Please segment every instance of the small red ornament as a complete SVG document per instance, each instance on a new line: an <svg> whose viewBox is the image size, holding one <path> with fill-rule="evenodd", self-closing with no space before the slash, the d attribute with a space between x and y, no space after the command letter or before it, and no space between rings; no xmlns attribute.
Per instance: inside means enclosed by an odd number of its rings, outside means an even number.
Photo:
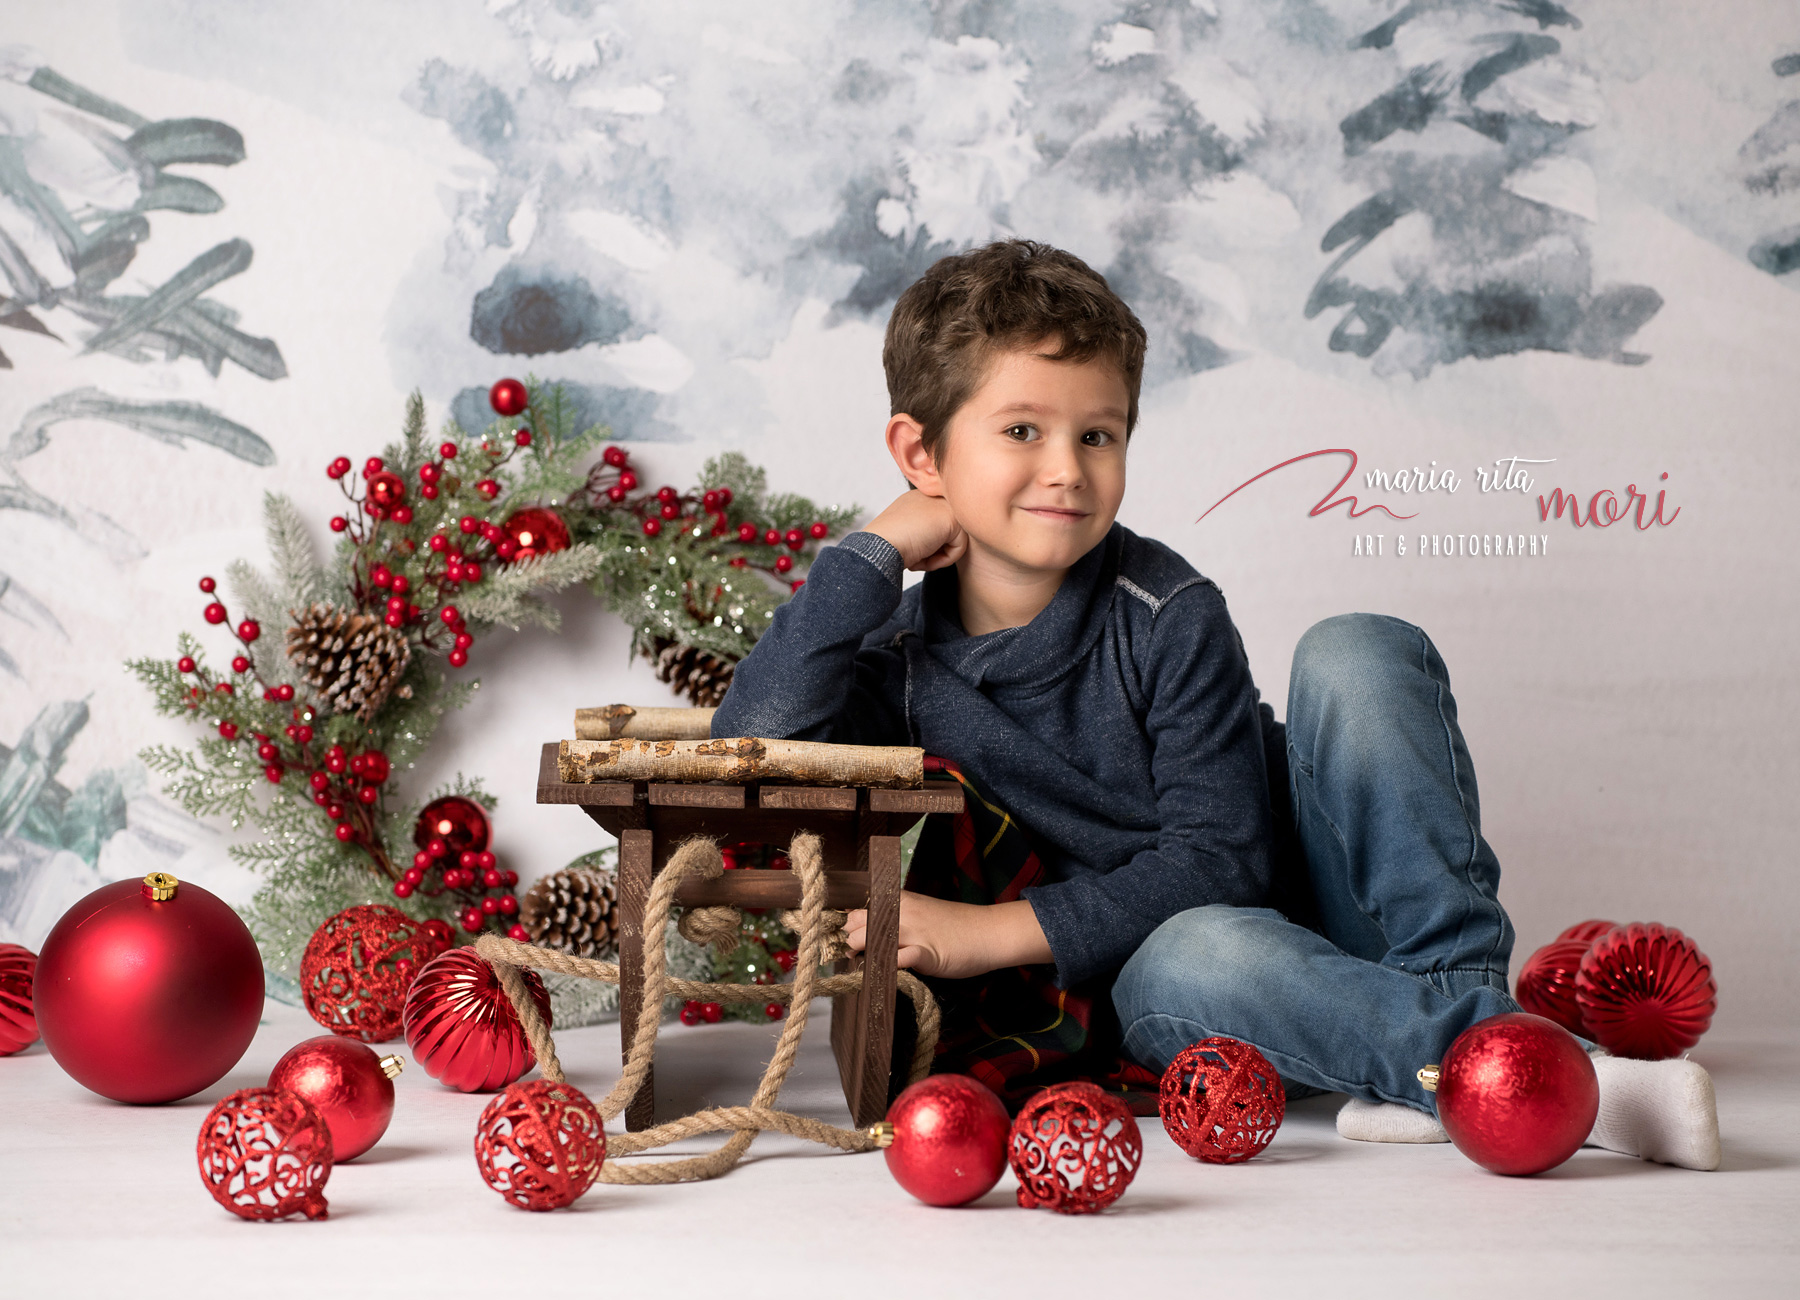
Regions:
<svg viewBox="0 0 1800 1300"><path fill-rule="evenodd" d="M1549 1019L1572 1033L1587 1036L1576 994L1576 979L1583 957L1591 945L1590 939L1558 939L1537 950L1519 970L1514 995L1524 1011Z"/></svg>
<svg viewBox="0 0 1800 1300"><path fill-rule="evenodd" d="M1570 926L1558 935L1556 941L1580 941L1588 945L1617 927L1617 923L1605 920L1591 919Z"/></svg>
<svg viewBox="0 0 1800 1300"><path fill-rule="evenodd" d="M440 1082L465 1092L499 1090L517 1079L535 1064L535 1056L516 1014L492 967L468 948L450 950L434 959L420 972L406 1000L404 1019L407 1041L421 1067ZM551 1022L550 1001L539 976L531 970L522 975L547 1027Z"/></svg>
<svg viewBox="0 0 1800 1300"><path fill-rule="evenodd" d="M486 1183L516 1207L536 1212L567 1207L584 1194L595 1183L606 1155L606 1141L598 1109L581 1091L567 1084L539 1080L511 1085L487 1105L480 1118L473 1146L478 1166Z"/></svg>
<svg viewBox="0 0 1800 1300"><path fill-rule="evenodd" d="M1575 1037L1548 1019L1526 1013L1508 1013L1484 1019L1457 1036L1438 1069L1435 1086L1438 1118L1454 1144L1468 1158L1492 1172L1509 1175L1532 1175L1563 1163L1581 1146L1592 1130L1598 1110L1598 1082L1593 1064ZM1430 1088L1427 1070L1420 1075Z"/></svg>
<svg viewBox="0 0 1800 1300"><path fill-rule="evenodd" d="M39 1037L32 995L34 974L38 957L28 949L13 943L0 943L0 1056L10 1055L26 1048Z"/></svg>
<svg viewBox="0 0 1800 1300"><path fill-rule="evenodd" d="M190 1096L222 1078L242 1056L255 1034L263 1009L263 970L255 941L238 914L212 893L163 872L119 882L95 890L64 914L43 944L34 978L33 997L37 1023L52 1058L83 1086L119 1102L158 1103Z"/></svg>
<svg viewBox="0 0 1800 1300"><path fill-rule="evenodd" d="M398 475L385 471L374 474L368 481L368 500L383 510L391 510L401 505L405 501L406 489L405 482Z"/></svg>
<svg viewBox="0 0 1800 1300"><path fill-rule="evenodd" d="M211 1109L198 1133L197 1158L203 1183L221 1206L246 1219L269 1221L300 1213L311 1219L327 1218L328 1208L322 1189L329 1176L333 1160L332 1136L325 1119L311 1103L291 1092L272 1088L246 1088L230 1094Z"/></svg>
<svg viewBox="0 0 1800 1300"><path fill-rule="evenodd" d="M883 1147L889 1173L911 1195L929 1205L946 1207L965 1205L991 1191L1005 1169L1011 1120L1003 1103L990 1089L968 1075L932 1075L904 1089L890 1108L885 1121L871 1132L879 1146Z"/></svg>
<svg viewBox="0 0 1800 1300"><path fill-rule="evenodd" d="M1576 982L1576 999L1590 1036L1615 1055L1648 1060L1667 1059L1693 1047L1710 1026L1717 1002L1717 988L1709 960L1681 930L1654 923L1632 923L1613 930L1596 940L1582 959Z"/></svg>
<svg viewBox="0 0 1800 1300"><path fill-rule="evenodd" d="M525 411L529 404L529 393L525 385L517 379L505 378L495 383L490 390L490 405L501 417L510 417L518 415Z"/></svg>
<svg viewBox="0 0 1800 1300"><path fill-rule="evenodd" d="M1048 1087L1030 1098L1013 1123L1009 1143L1009 1163L1018 1182L1017 1203L1024 1208L1048 1208L1060 1213L1094 1213L1114 1203L1132 1181L1143 1157L1140 1130L1125 1103L1091 1083L1078 1082Z"/></svg>
<svg viewBox="0 0 1800 1300"><path fill-rule="evenodd" d="M387 1041L400 1037L405 997L414 978L444 947L434 934L391 906L376 904L348 908L327 919L311 937L300 963L300 990L308 1012L332 1033L369 1042Z"/></svg>
<svg viewBox="0 0 1800 1300"><path fill-rule="evenodd" d="M334 1162L348 1162L372 1148L390 1125L395 1099L394 1080L405 1064L398 1055L379 1056L365 1044L332 1034L305 1040L284 1054L271 1072L267 1087L290 1091L315 1106L330 1129Z"/></svg>
<svg viewBox="0 0 1800 1300"><path fill-rule="evenodd" d="M569 547L571 539L567 524L553 511L538 506L515 512L503 523L504 530L517 547L513 558L520 561L530 558L564 550Z"/></svg>
<svg viewBox="0 0 1800 1300"><path fill-rule="evenodd" d="M422 810L415 824L414 841L417 848L426 849L434 840L441 840L450 851L457 854L467 851L479 853L489 847L490 825L486 814L479 804L460 796L447 796L431 802Z"/></svg>
<svg viewBox="0 0 1800 1300"><path fill-rule="evenodd" d="M1255 1047L1227 1037L1209 1037L1183 1050L1170 1063L1162 1076L1157 1107L1169 1138L1190 1155L1206 1163L1227 1164L1244 1162L1263 1151L1272 1141L1285 1115L1285 1094L1277 1073Z"/></svg>

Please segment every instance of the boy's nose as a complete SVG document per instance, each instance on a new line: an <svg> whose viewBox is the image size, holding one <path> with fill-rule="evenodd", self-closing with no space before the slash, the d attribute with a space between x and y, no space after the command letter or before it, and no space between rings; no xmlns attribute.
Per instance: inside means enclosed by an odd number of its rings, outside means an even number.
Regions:
<svg viewBox="0 0 1800 1300"><path fill-rule="evenodd" d="M1060 438L1048 439L1039 469L1040 481L1046 486L1057 486L1069 489L1077 489L1084 485L1084 469L1080 453L1073 440Z"/></svg>

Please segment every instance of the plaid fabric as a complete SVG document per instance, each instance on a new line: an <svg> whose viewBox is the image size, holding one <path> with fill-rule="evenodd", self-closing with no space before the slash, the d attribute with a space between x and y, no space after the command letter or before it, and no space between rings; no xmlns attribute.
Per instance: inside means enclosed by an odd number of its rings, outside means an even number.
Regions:
<svg viewBox="0 0 1800 1300"><path fill-rule="evenodd" d="M1123 1057L1107 979L1058 990L1052 964L1006 968L964 980L926 979L944 1013L933 1073L966 1073L992 1088L1015 1113L1035 1091L1052 1084L1084 1079L1123 1096L1135 1114L1155 1114L1159 1076ZM974 904L993 904L1020 899L1023 890L1043 881L1045 873L1022 827L951 762L943 768L965 788L965 811L954 819L930 818L920 836L906 880L907 890L946 900Z"/></svg>

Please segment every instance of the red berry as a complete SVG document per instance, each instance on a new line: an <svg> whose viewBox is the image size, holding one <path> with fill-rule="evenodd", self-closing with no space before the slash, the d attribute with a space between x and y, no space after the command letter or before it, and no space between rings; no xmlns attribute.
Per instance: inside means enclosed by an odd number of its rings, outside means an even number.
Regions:
<svg viewBox="0 0 1800 1300"><path fill-rule="evenodd" d="M230 683L220 682L215 685L215 691L227 695L235 695L234 687Z"/></svg>
<svg viewBox="0 0 1800 1300"><path fill-rule="evenodd" d="M729 561L730 567L746 567L748 562L746 558L742 556L735 556Z"/></svg>
<svg viewBox="0 0 1800 1300"><path fill-rule="evenodd" d="M443 533L435 533L429 538L427 543L428 549L435 553L443 553L449 546L448 538Z"/></svg>
<svg viewBox="0 0 1800 1300"><path fill-rule="evenodd" d="M676 520L681 514L680 506L676 503L671 502L662 504L659 508L659 513L664 520Z"/></svg>
<svg viewBox="0 0 1800 1300"><path fill-rule="evenodd" d="M414 892L415 883L404 878L394 883L392 891L396 897L404 899L408 897Z"/></svg>
<svg viewBox="0 0 1800 1300"><path fill-rule="evenodd" d="M329 795L321 790L313 794L312 799L319 807L324 808L329 804Z"/></svg>
<svg viewBox="0 0 1800 1300"><path fill-rule="evenodd" d="M643 520L642 531L646 536L655 537L661 532L661 520L654 517Z"/></svg>
<svg viewBox="0 0 1800 1300"><path fill-rule="evenodd" d="M524 429L520 429L515 432L514 437L515 445L522 448L530 447L532 441L532 435L529 430Z"/></svg>
<svg viewBox="0 0 1800 1300"><path fill-rule="evenodd" d="M393 509L391 516L395 523L402 525L409 525L413 519L413 512L409 506L401 505Z"/></svg>
<svg viewBox="0 0 1800 1300"><path fill-rule="evenodd" d="M734 498L730 487L722 487L717 490L721 507L729 506Z"/></svg>
<svg viewBox="0 0 1800 1300"><path fill-rule="evenodd" d="M309 744L313 737L313 730L309 725L301 724L295 729L294 738L300 745Z"/></svg>
<svg viewBox="0 0 1800 1300"><path fill-rule="evenodd" d="M519 882L519 877L516 871L509 869L504 869L501 873L503 886L510 889L516 886Z"/></svg>
<svg viewBox="0 0 1800 1300"><path fill-rule="evenodd" d="M364 785L357 790L357 799L364 804L374 804L379 798L379 787L372 785Z"/></svg>
<svg viewBox="0 0 1800 1300"><path fill-rule="evenodd" d="M265 768L265 777L271 784L278 784L283 780L284 770L280 764L271 764Z"/></svg>
<svg viewBox="0 0 1800 1300"><path fill-rule="evenodd" d="M292 685L283 683L276 688L276 693L280 701L284 702L291 701L294 696L294 689Z"/></svg>
<svg viewBox="0 0 1800 1300"><path fill-rule="evenodd" d="M696 1026L702 1022L702 1015L692 1003L682 1009L679 1015L680 1022L689 1027Z"/></svg>
<svg viewBox="0 0 1800 1300"><path fill-rule="evenodd" d="M452 625L461 617L455 605L446 605L439 611L440 620L447 625Z"/></svg>
<svg viewBox="0 0 1800 1300"><path fill-rule="evenodd" d="M227 617L227 611L224 605L216 601L207 605L203 611L206 621L212 624L219 624L225 622Z"/></svg>
<svg viewBox="0 0 1800 1300"><path fill-rule="evenodd" d="M624 501L627 495L626 489L616 484L606 489L606 496L609 502L616 504Z"/></svg>
<svg viewBox="0 0 1800 1300"><path fill-rule="evenodd" d="M474 534L481 524L474 517L465 515L458 520L458 527L463 534Z"/></svg>
<svg viewBox="0 0 1800 1300"><path fill-rule="evenodd" d="M383 616L384 623L389 627L397 629L403 627L405 622L404 612L390 609Z"/></svg>
<svg viewBox="0 0 1800 1300"><path fill-rule="evenodd" d="M472 646L473 637L465 632L456 634L454 641L454 649L465 650Z"/></svg>
<svg viewBox="0 0 1800 1300"><path fill-rule="evenodd" d="M486 897L481 900L480 908L485 915L493 915L498 913L499 909L499 905L498 900L492 897Z"/></svg>
<svg viewBox="0 0 1800 1300"><path fill-rule="evenodd" d="M329 819L335 822L341 820L346 813L342 806L335 803L330 803L325 808L326 814Z"/></svg>
<svg viewBox="0 0 1800 1300"><path fill-rule="evenodd" d="M460 649L453 649L446 657L451 667L460 668L467 664L467 653Z"/></svg>
<svg viewBox="0 0 1800 1300"><path fill-rule="evenodd" d="M392 572L385 564L378 564L371 570L370 580L375 586L385 588L392 584Z"/></svg>
<svg viewBox="0 0 1800 1300"><path fill-rule="evenodd" d="M425 875L425 869L416 864L408 868L403 874L403 879L414 885L422 883Z"/></svg>
<svg viewBox="0 0 1800 1300"><path fill-rule="evenodd" d="M231 663L233 671L240 674L248 672L251 666L250 660L244 656L240 655L234 657Z"/></svg>
<svg viewBox="0 0 1800 1300"><path fill-rule="evenodd" d="M334 480L342 478L351 469L351 463L348 458L340 456L330 462L326 471L328 476Z"/></svg>
<svg viewBox="0 0 1800 1300"><path fill-rule="evenodd" d="M765 544L772 546L779 545L782 539L781 533L777 530L773 528L768 528L763 535L763 540Z"/></svg>
<svg viewBox="0 0 1800 1300"><path fill-rule="evenodd" d="M702 497L702 506L705 511L712 512L719 508L719 498L716 490L707 490Z"/></svg>
<svg viewBox="0 0 1800 1300"><path fill-rule="evenodd" d="M422 484L434 484L438 482L441 475L441 469L434 463L427 462L418 467L417 476Z"/></svg>
<svg viewBox="0 0 1800 1300"><path fill-rule="evenodd" d="M413 866L422 872L430 869L433 865L432 856L423 850L418 850L413 857Z"/></svg>
<svg viewBox="0 0 1800 1300"><path fill-rule="evenodd" d="M356 833L353 827L339 820L334 829L334 835L341 842L347 843L355 838ZM328 808L328 817L330 812Z"/></svg>
<svg viewBox="0 0 1800 1300"><path fill-rule="evenodd" d="M450 460L455 459L458 453L458 447L454 442L446 441L440 445L439 450L440 457L445 460Z"/></svg>
<svg viewBox="0 0 1800 1300"><path fill-rule="evenodd" d="M346 769L347 763L341 751L328 753L325 761L328 771L334 774L342 774Z"/></svg>
<svg viewBox="0 0 1800 1300"><path fill-rule="evenodd" d="M321 792L327 789L329 782L329 778L327 774L321 771L313 771L309 777L309 784L313 790Z"/></svg>
<svg viewBox="0 0 1800 1300"><path fill-rule="evenodd" d="M829 534L829 526L822 521L816 521L809 526L808 533L811 538L816 540L826 538Z"/></svg>
<svg viewBox="0 0 1800 1300"><path fill-rule="evenodd" d="M233 722L226 720L218 723L218 732L221 737L227 740L234 740L240 732L238 726Z"/></svg>
<svg viewBox="0 0 1800 1300"><path fill-rule="evenodd" d="M784 540L791 549L798 550L803 548L806 539L803 531L798 528L790 528L784 535Z"/></svg>
<svg viewBox="0 0 1800 1300"><path fill-rule="evenodd" d="M435 859L446 855L449 848L443 839L434 837L428 841L424 851Z"/></svg>
<svg viewBox="0 0 1800 1300"><path fill-rule="evenodd" d="M371 457L366 460L362 470L362 476L365 480L385 470L385 463L381 457Z"/></svg>
<svg viewBox="0 0 1800 1300"><path fill-rule="evenodd" d="M715 1002L706 1002L701 1004L700 1009L702 1016L706 1023L716 1024L722 1020L722 1004Z"/></svg>
<svg viewBox="0 0 1800 1300"><path fill-rule="evenodd" d="M517 914L519 903L516 897L510 894L505 894L499 900L499 910L502 915L510 916Z"/></svg>
<svg viewBox="0 0 1800 1300"><path fill-rule="evenodd" d="M482 874L482 883L485 888L499 888L502 883L502 877L498 870L490 869Z"/></svg>
<svg viewBox="0 0 1800 1300"><path fill-rule="evenodd" d="M765 1005L764 1011L767 1018L772 1021L781 1020L785 1014L785 1005L778 1002L770 1002Z"/></svg>
<svg viewBox="0 0 1800 1300"><path fill-rule="evenodd" d="M240 639L246 643L252 643L260 637L260 625L254 620L245 619L238 627L237 634Z"/></svg>
<svg viewBox="0 0 1800 1300"><path fill-rule="evenodd" d="M329 522L330 529L335 532L344 532L348 526L348 520L342 516L333 516Z"/></svg>
<svg viewBox="0 0 1800 1300"><path fill-rule="evenodd" d="M679 493L673 486L665 485L657 490L656 496L658 501L666 504L677 502L679 498Z"/></svg>
<svg viewBox="0 0 1800 1300"><path fill-rule="evenodd" d="M368 752L364 757L363 779L368 782L378 784L385 782L391 774L391 765L385 753L377 750Z"/></svg>
<svg viewBox="0 0 1800 1300"><path fill-rule="evenodd" d="M480 581L483 575L482 567L477 563L470 562L462 565L462 581L466 583L476 583Z"/></svg>
<svg viewBox="0 0 1800 1300"><path fill-rule="evenodd" d="M178 671L183 674L192 674L196 668L196 664L193 658L186 656L182 656L177 662Z"/></svg>
<svg viewBox="0 0 1800 1300"><path fill-rule="evenodd" d="M617 468L625 465L628 458L627 454L623 448L616 445L610 445L605 448L602 458L606 465Z"/></svg>
<svg viewBox="0 0 1800 1300"><path fill-rule="evenodd" d="M475 490L490 500L494 499L501 490L498 482L490 478L481 480L475 484Z"/></svg>
<svg viewBox="0 0 1800 1300"><path fill-rule="evenodd" d="M497 865L497 857L490 851L482 851L476 855L475 865L484 871L494 869Z"/></svg>
<svg viewBox="0 0 1800 1300"><path fill-rule="evenodd" d="M635 473L629 470L623 470L619 475L618 485L626 491L629 492L637 488L639 481Z"/></svg>
<svg viewBox="0 0 1800 1300"><path fill-rule="evenodd" d="M791 556L787 554L777 556L774 562L774 566L777 572L784 573L792 569L793 565L793 560Z"/></svg>
<svg viewBox="0 0 1800 1300"><path fill-rule="evenodd" d="M483 927L483 919L478 910L464 915L461 921L462 928L469 933L478 933Z"/></svg>
<svg viewBox="0 0 1800 1300"><path fill-rule="evenodd" d="M795 966L796 956L793 950L786 949L777 951L773 955L774 959L784 972L791 972Z"/></svg>
<svg viewBox="0 0 1800 1300"><path fill-rule="evenodd" d="M530 942L530 935L521 924L514 924L508 931L508 937L517 942L524 943Z"/></svg>
<svg viewBox="0 0 1800 1300"><path fill-rule="evenodd" d="M266 763L275 759L278 754L277 746L265 741L258 746L257 751L258 758Z"/></svg>

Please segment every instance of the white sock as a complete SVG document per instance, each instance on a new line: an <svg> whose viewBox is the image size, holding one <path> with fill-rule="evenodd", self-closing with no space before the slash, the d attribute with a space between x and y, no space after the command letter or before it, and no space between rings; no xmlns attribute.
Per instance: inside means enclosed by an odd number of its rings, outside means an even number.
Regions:
<svg viewBox="0 0 1800 1300"><path fill-rule="evenodd" d="M1684 1059L1645 1061L1597 1054L1592 1057L1599 1083L1599 1112L1587 1144L1644 1159L1699 1170L1715 1170L1721 1161L1714 1087L1710 1075L1698 1063Z"/></svg>
<svg viewBox="0 0 1800 1300"><path fill-rule="evenodd" d="M1443 1143L1449 1141L1448 1135L1435 1117L1402 1104L1351 1099L1338 1112L1336 1124L1339 1135L1350 1140L1397 1143Z"/></svg>

